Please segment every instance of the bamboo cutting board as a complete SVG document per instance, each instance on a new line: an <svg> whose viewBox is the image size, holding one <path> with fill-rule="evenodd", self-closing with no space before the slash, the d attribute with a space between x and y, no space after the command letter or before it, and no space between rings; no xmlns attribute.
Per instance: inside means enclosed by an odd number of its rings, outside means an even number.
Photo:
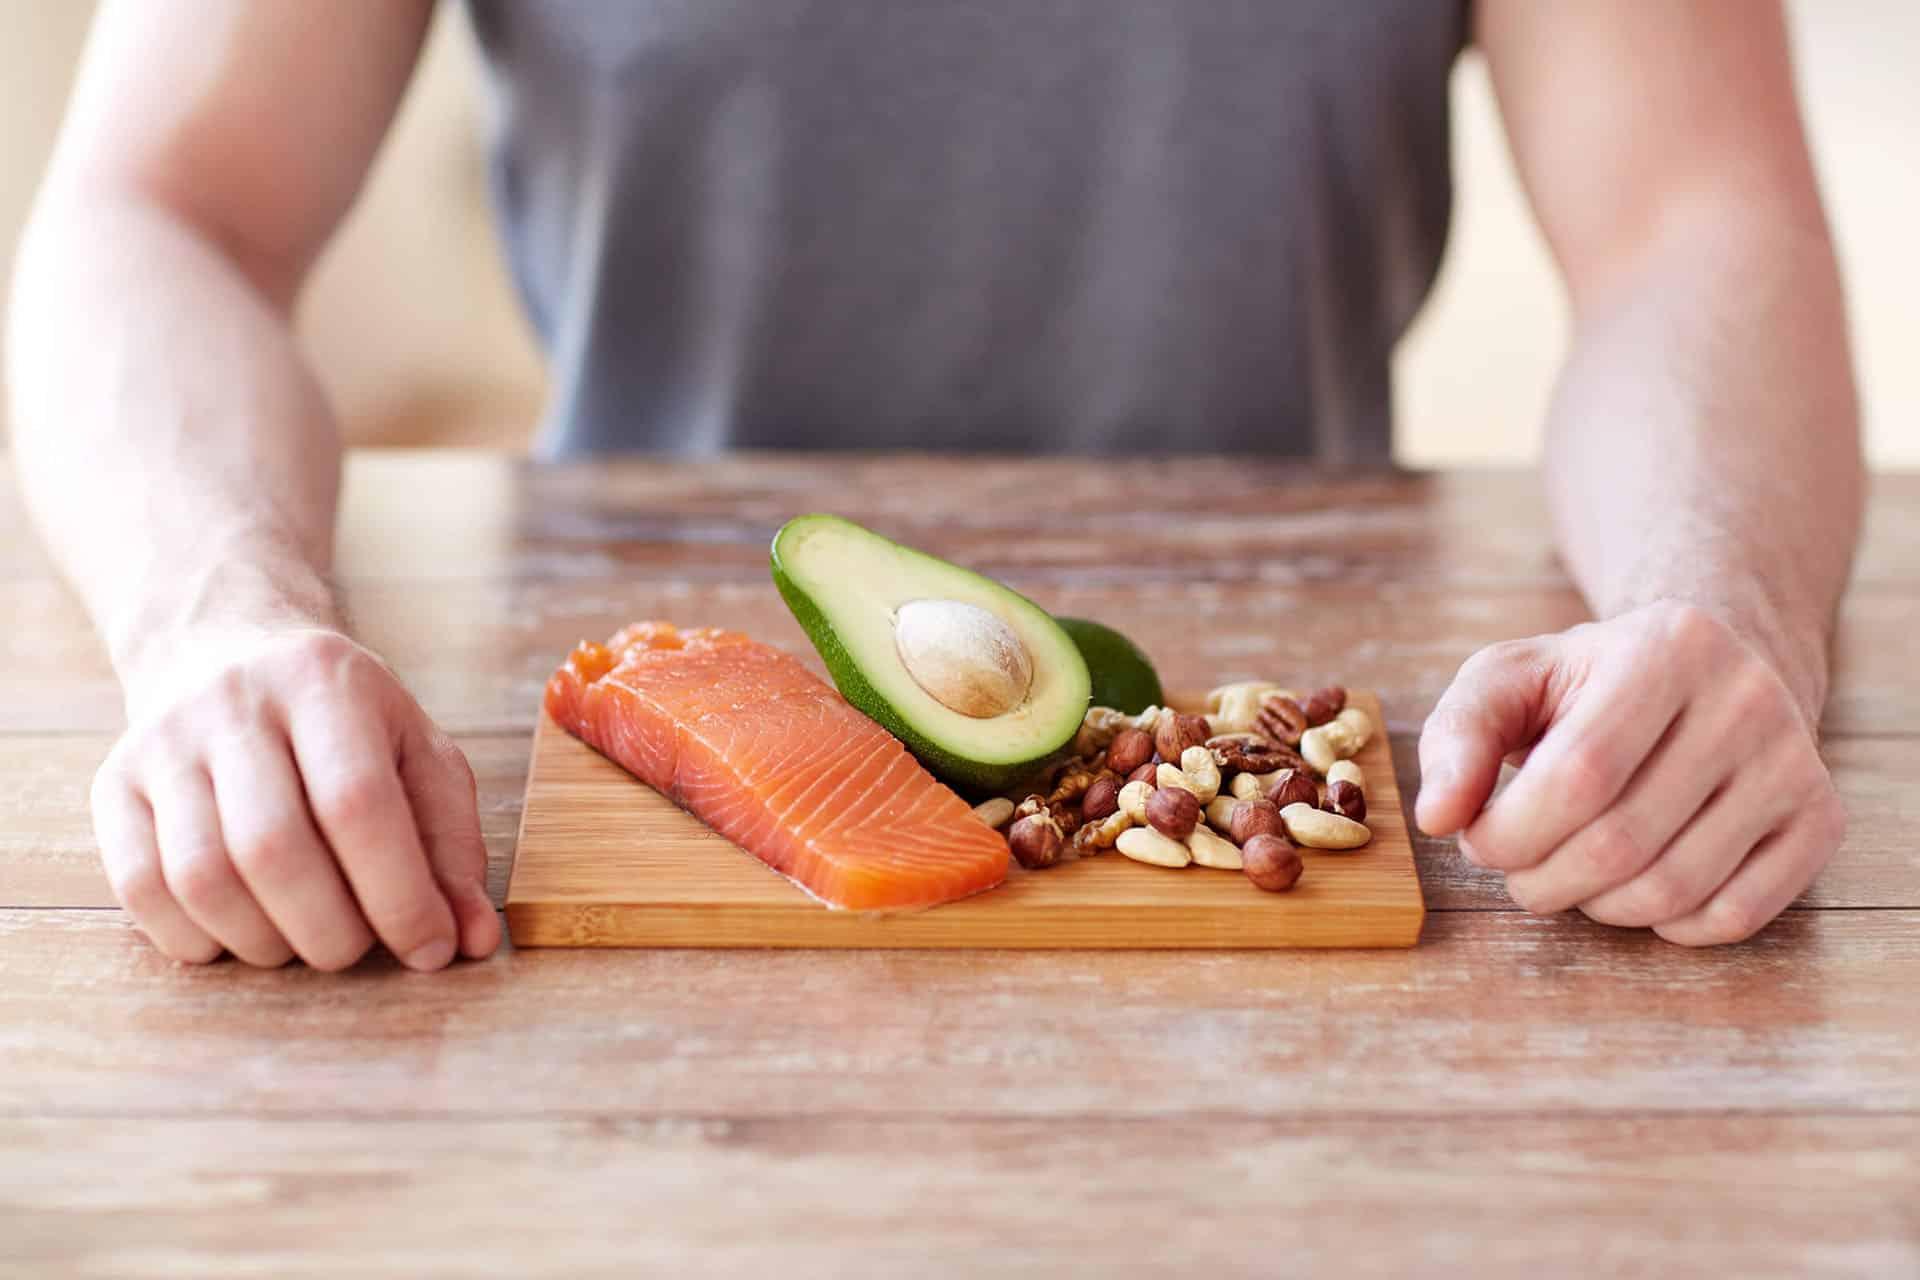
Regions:
<svg viewBox="0 0 1920 1280"><path fill-rule="evenodd" d="M876 916L828 910L788 881L541 716L535 739L518 847L504 909L515 946L1131 949L1198 948L1405 947L1416 943L1425 911L1384 727L1357 758L1366 778L1372 844L1343 854L1302 850L1306 869L1298 885L1285 895L1259 892L1240 873L1192 867L1175 870L1142 865L1111 852L1035 873L1013 865L1005 885L971 898L917 913ZM1377 698L1358 692L1351 699L1385 726Z"/></svg>

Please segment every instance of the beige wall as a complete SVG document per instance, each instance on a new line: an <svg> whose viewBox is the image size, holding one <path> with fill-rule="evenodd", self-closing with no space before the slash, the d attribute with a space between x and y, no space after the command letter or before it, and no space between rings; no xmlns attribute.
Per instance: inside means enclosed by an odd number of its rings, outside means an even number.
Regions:
<svg viewBox="0 0 1920 1280"><path fill-rule="evenodd" d="M487 213L478 134L478 83L462 10L444 7L424 67L362 201L325 261L302 308L302 332L356 440L518 442L537 412L541 391L538 362L500 266ZM1916 300L1920 298L1920 82L1920 7L1909 0L1798 0L1792 5L1808 116L1848 276L1873 459L1881 465L1920 465L1920 359L1915 359ZM1454 235L1440 285L1397 360L1400 454L1413 464L1522 460L1531 456L1567 326L1558 287L1511 172L1480 64L1470 57L1455 76L1460 193ZM0 9L0 268L5 266L27 197L45 156L89 5L76 0L19 0Z"/></svg>

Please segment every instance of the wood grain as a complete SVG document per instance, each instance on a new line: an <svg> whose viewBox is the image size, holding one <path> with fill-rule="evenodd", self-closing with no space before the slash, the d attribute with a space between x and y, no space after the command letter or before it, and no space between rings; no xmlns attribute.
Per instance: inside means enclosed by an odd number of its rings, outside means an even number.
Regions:
<svg viewBox="0 0 1920 1280"><path fill-rule="evenodd" d="M1376 691L1399 732L1416 729L1464 660L1486 643L1573 626L1588 615L1571 587L1461 589L1440 584L1243 584L1206 576L1162 584L1060 583L1014 574L1009 582L1057 613L1113 620L1150 653L1170 687L1207 688L1226 679L1272 676L1306 687L1333 680ZM738 629L797 653L808 652L806 639L769 585L763 556L720 579L673 575L668 565L630 576L496 581L373 581L350 584L344 594L359 636L391 663L442 727L458 733L532 731L542 686L557 657L585 637L604 637L632 617L663 616ZM80 609L54 583L0 583L0 615L36 618L33 629L0 629L0 733L109 732L123 724L119 690ZM1904 652L1920 597L1858 593L1843 605L1826 730L1830 734L1920 734L1920 682L1914 682Z"/></svg>
<svg viewBox="0 0 1920 1280"><path fill-rule="evenodd" d="M1827 752L1851 814L1846 847L1801 905L1748 945L1696 953L1578 919L1524 917L1444 840L1415 843L1432 917L1412 952L512 951L429 978L377 957L344 975L166 964L108 905L86 832L85 780L120 723L119 695L98 644L0 483L0 1267L28 1274L468 1274L487 1270L785 1275L1147 1273L1897 1275L1920 1273L1914 1153L1920 1146L1920 841L1920 693L1906 655L1920 614L1920 475L1875 477L1854 585L1841 612ZM640 613L698 617L804 645L764 581L766 539L794 510L836 508L1011 580L1054 608L1121 621L1181 686L1264 672L1365 684L1387 699L1405 793L1418 785L1411 735L1458 664L1478 645L1580 619L1531 475L1330 473L1251 460L1112 465L1028 460L823 457L539 467L501 456L377 454L350 459L336 570L358 627L476 759L498 894L513 840L539 689L558 652Z"/></svg>
<svg viewBox="0 0 1920 1280"><path fill-rule="evenodd" d="M825 910L805 893L543 717L538 733L505 915L517 946L1096 948L1256 948L1410 946L1417 942L1424 909L1387 738L1379 733L1356 758L1366 775L1373 841L1349 853L1303 852L1307 867L1297 888L1285 894L1263 894L1237 873L1152 868L1109 854L1030 874L1014 866L1006 883L984 894L922 912L882 915ZM1350 699L1380 723L1381 708L1373 695L1355 690Z"/></svg>
<svg viewBox="0 0 1920 1280"><path fill-rule="evenodd" d="M1457 1119L1453 1117L1086 1120L749 1119L509 1121L486 1123L35 1120L0 1123L0 1231L10 1257L29 1274L465 1277L499 1272L508 1261L542 1274L744 1276L1207 1276L1468 1274L1488 1278L1583 1275L1790 1277L1915 1275L1920 1260L1920 1118L1625 1115Z"/></svg>
<svg viewBox="0 0 1920 1280"><path fill-rule="evenodd" d="M1209 952L527 950L433 975L409 974L382 957L343 976L220 965L185 970L160 959L115 912L0 911L0 1115L263 1114L377 1118L398 1115L1067 1116L1270 1115L1653 1110L1912 1113L1920 1110L1920 1028L1912 1013L1920 979L1920 912L1792 912L1743 947L1687 952L1647 934L1505 912L1433 914L1421 946L1407 951Z"/></svg>

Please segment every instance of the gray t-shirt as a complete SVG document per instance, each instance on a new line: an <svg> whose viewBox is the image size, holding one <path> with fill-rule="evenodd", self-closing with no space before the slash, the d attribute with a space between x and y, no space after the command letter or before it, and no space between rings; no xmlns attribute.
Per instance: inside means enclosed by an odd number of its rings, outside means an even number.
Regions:
<svg viewBox="0 0 1920 1280"><path fill-rule="evenodd" d="M468 0L493 71L496 189L517 281L551 358L556 389L540 448L550 456L633 449L699 454L730 448L825 447L1128 453L1208 450L1374 461L1389 454L1389 355L1436 272L1450 208L1447 79L1466 26L1461 0Z"/></svg>

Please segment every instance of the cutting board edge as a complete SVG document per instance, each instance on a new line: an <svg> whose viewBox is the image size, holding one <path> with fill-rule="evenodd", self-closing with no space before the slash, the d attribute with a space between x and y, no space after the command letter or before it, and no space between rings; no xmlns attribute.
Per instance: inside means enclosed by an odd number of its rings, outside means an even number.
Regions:
<svg viewBox="0 0 1920 1280"><path fill-rule="evenodd" d="M530 895L524 855L535 809L533 792L542 775L543 750L577 746L593 767L629 786L639 786L614 764L565 734L542 710L532 746L528 782L505 904L507 930L516 948L826 949L919 950L1248 950L1405 949L1417 945L1428 913L1408 830L1397 831L1407 861L1386 898L1296 911L1292 896L1253 895L1263 905L1227 908L1182 904L1177 908L1072 902L1020 904L1005 929L949 907L876 921L873 917L827 910L804 900L776 903L718 900L712 903L624 901L616 897L593 901L551 895L550 876L539 898ZM1405 817L1385 730L1360 756L1368 771L1370 799L1390 803L1400 820ZM1384 723L1383 711L1374 693L1356 690L1352 695Z"/></svg>

